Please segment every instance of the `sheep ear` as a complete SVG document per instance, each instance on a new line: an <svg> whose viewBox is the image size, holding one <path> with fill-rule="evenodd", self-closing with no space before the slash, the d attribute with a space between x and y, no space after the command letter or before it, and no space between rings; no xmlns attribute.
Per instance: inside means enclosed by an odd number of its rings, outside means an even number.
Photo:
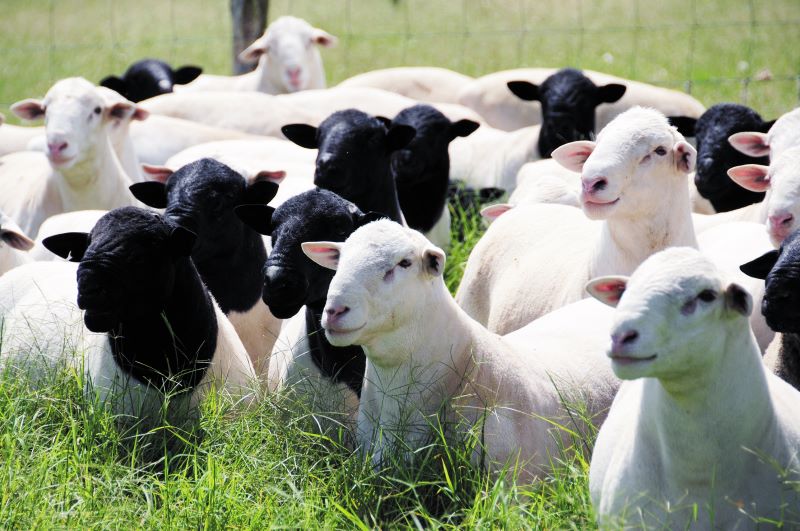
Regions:
<svg viewBox="0 0 800 531"><path fill-rule="evenodd" d="M406 147L413 139L416 135L416 129L410 126L402 124L397 125L392 125L388 130L386 138L386 146L389 153Z"/></svg>
<svg viewBox="0 0 800 531"><path fill-rule="evenodd" d="M262 55L264 55L268 50L265 37L263 36L256 40L238 55L238 59L244 63L254 63L258 61Z"/></svg>
<svg viewBox="0 0 800 531"><path fill-rule="evenodd" d="M304 124L289 124L281 127L281 131L287 139L302 147L310 149L317 149L318 147L317 133L318 129L310 125Z"/></svg>
<svg viewBox="0 0 800 531"><path fill-rule="evenodd" d="M728 139L729 143L736 149L741 152L752 157L760 157L768 155L770 150L766 133L756 132L741 132L731 135Z"/></svg>
<svg viewBox="0 0 800 531"><path fill-rule="evenodd" d="M245 190L243 200L241 204L266 204L274 198L278 191L279 185L274 182L266 180L260 180L248 185Z"/></svg>
<svg viewBox="0 0 800 531"><path fill-rule="evenodd" d="M190 256L197 237L195 233L181 226L176 226L169 235L169 246L170 250L174 256Z"/></svg>
<svg viewBox="0 0 800 531"><path fill-rule="evenodd" d="M759 257L747 263L741 265L739 268L743 273L751 277L764 280L775 265L780 255L780 250L771 250Z"/></svg>
<svg viewBox="0 0 800 531"><path fill-rule="evenodd" d="M235 215L246 225L257 232L263 235L270 235L273 228L271 222L271 218L275 210L274 208L263 204L248 204L236 206L234 210Z"/></svg>
<svg viewBox="0 0 800 531"><path fill-rule="evenodd" d="M727 170L728 176L741 187L754 192L763 192L769 189L771 184L769 177L769 166L754 164L748 164L732 167Z"/></svg>
<svg viewBox="0 0 800 531"><path fill-rule="evenodd" d="M584 164L595 148L596 142L583 140L581 141L576 141L565 144L557 148L552 152L551 157L563 167L571 171L581 173Z"/></svg>
<svg viewBox="0 0 800 531"><path fill-rule="evenodd" d="M480 211L480 215L490 223L494 222L496 219L513 208L513 205L507 204L496 204L485 207Z"/></svg>
<svg viewBox="0 0 800 531"><path fill-rule="evenodd" d="M131 120L141 121L145 120L150 116L150 112L142 107L135 105L133 113L131 117Z"/></svg>
<svg viewBox="0 0 800 531"><path fill-rule="evenodd" d="M602 103L614 103L623 97L627 89L626 85L612 83L598 87L596 92L595 99L598 105Z"/></svg>
<svg viewBox="0 0 800 531"><path fill-rule="evenodd" d="M599 301L609 306L613 307L617 306L626 288L629 276L603 276L591 280L585 285L585 289L588 294Z"/></svg>
<svg viewBox="0 0 800 531"><path fill-rule="evenodd" d="M168 201L165 184L157 181L149 181L136 183L129 186L129 190L135 198L150 207L158 209L163 209L167 207Z"/></svg>
<svg viewBox="0 0 800 531"><path fill-rule="evenodd" d="M131 102L117 102L106 107L104 111L104 118L107 120L122 120L133 119L134 116L137 110L137 106Z"/></svg>
<svg viewBox="0 0 800 531"><path fill-rule="evenodd" d="M479 128L480 124L474 121L467 119L462 119L451 124L450 129L450 133L451 141L457 137L467 137Z"/></svg>
<svg viewBox="0 0 800 531"><path fill-rule="evenodd" d="M673 147L673 151L675 155L675 160L676 166L679 171L687 174L695 170L697 153L695 148L690 144L684 140L680 140Z"/></svg>
<svg viewBox="0 0 800 531"><path fill-rule="evenodd" d="M282 170L261 170L253 177L252 182L264 181L268 181L272 182L276 184L280 184L284 180L286 176L286 172Z"/></svg>
<svg viewBox="0 0 800 531"><path fill-rule="evenodd" d="M42 119L45 114L45 109L41 101L42 100L30 99L26 99L15 103L9 109L18 117L25 120L35 120Z"/></svg>
<svg viewBox="0 0 800 531"><path fill-rule="evenodd" d="M696 125L698 119L684 116L671 116L666 117L671 125L677 128L678 132L682 134L685 137L694 137L696 134Z"/></svg>
<svg viewBox="0 0 800 531"><path fill-rule="evenodd" d="M202 72L202 68L195 66L191 65L187 65L177 69L173 71L173 82L176 84L187 84L196 79Z"/></svg>
<svg viewBox="0 0 800 531"><path fill-rule="evenodd" d="M41 243L47 249L53 253L63 258L73 262L80 262L89 244L89 234L81 232L71 232L50 236L43 239Z"/></svg>
<svg viewBox="0 0 800 531"><path fill-rule="evenodd" d="M445 253L439 247L431 246L426 248L422 255L422 264L425 271L428 274L435 277L443 275L446 258Z"/></svg>
<svg viewBox="0 0 800 531"><path fill-rule="evenodd" d="M753 302L751 294L746 291L743 287L735 283L730 283L725 290L724 294L725 298L725 307L745 317L749 317L753 308Z"/></svg>
<svg viewBox="0 0 800 531"><path fill-rule="evenodd" d="M336 46L338 43L338 38L323 30L318 28L313 28L311 39L312 42L316 44L321 46L330 48Z"/></svg>
<svg viewBox="0 0 800 531"><path fill-rule="evenodd" d="M99 85L113 90L123 96L127 98L127 91L128 89L126 81L116 76L108 76L100 81Z"/></svg>
<svg viewBox="0 0 800 531"><path fill-rule="evenodd" d="M143 171L147 176L149 180L158 182L165 183L174 172L173 170L165 166L161 166L146 164L140 164Z"/></svg>
<svg viewBox="0 0 800 531"><path fill-rule="evenodd" d="M29 238L15 222L5 214L0 213L0 239L13 248L23 251L28 251L34 246L35 242Z"/></svg>
<svg viewBox="0 0 800 531"><path fill-rule="evenodd" d="M361 214L356 221L355 225L357 229L358 228L371 222L376 221L382 219L388 219L387 216L379 212L371 211L364 214Z"/></svg>
<svg viewBox="0 0 800 531"><path fill-rule="evenodd" d="M519 98L526 101L538 101L540 96L539 93L539 87L535 84L525 81L509 81L507 86L511 92Z"/></svg>
<svg viewBox="0 0 800 531"><path fill-rule="evenodd" d="M319 265L328 269L337 270L340 253L340 244L333 242L323 242L302 242L301 247L306 256Z"/></svg>

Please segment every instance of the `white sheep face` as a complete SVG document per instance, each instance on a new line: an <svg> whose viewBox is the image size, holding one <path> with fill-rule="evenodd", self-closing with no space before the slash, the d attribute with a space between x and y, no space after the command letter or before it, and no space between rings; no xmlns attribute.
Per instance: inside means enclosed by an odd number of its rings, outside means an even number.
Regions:
<svg viewBox="0 0 800 531"><path fill-rule="evenodd" d="M13 105L11 110L24 119L32 120L44 118L47 148L46 153L51 163L57 168L66 169L80 163L98 148L99 142L106 140L104 126L114 120L129 120L136 111L136 107L126 100L122 102L110 102L98 88L83 78L68 78L55 83L43 100L24 100Z"/></svg>
<svg viewBox="0 0 800 531"><path fill-rule="evenodd" d="M660 209L653 201L661 201L677 183L685 186L686 175L694 169L697 152L658 111L641 108L633 108L619 115L600 132L596 142L582 141L567 144L553 151L553 158L568 169L581 172L581 206L590 219L608 219L614 217L638 217Z"/></svg>
<svg viewBox="0 0 800 531"><path fill-rule="evenodd" d="M443 252L418 233L389 220L379 220L359 228L342 244L316 242L303 244L303 250L310 258L319 264L337 271L330 285L322 321L328 340L337 347L355 344L368 346L376 338L385 337L396 331L400 334L413 334L413 322L419 318L419 308L430 296L436 282L440 283L445 259ZM407 360L401 359L375 359L370 355L371 362L383 366L395 366Z"/></svg>
<svg viewBox="0 0 800 531"><path fill-rule="evenodd" d="M719 360L713 358L724 353L726 349L721 347L731 331L747 325L747 319L752 309L752 299L744 289L735 284L726 282L713 264L693 248L670 248L649 257L627 281L622 277L606 277L593 280L587 286L587 291L603 302L617 307L611 331L611 342L608 353L615 374L622 379L654 377L663 381L678 380L706 370Z"/></svg>
<svg viewBox="0 0 800 531"><path fill-rule="evenodd" d="M263 35L239 55L243 61L252 62L259 61L259 68L266 68L271 81L288 93L309 89L312 72L322 70L321 59L317 46L330 47L336 45L337 39L325 31L313 27L304 20L296 17L285 16L277 19L269 26Z"/></svg>

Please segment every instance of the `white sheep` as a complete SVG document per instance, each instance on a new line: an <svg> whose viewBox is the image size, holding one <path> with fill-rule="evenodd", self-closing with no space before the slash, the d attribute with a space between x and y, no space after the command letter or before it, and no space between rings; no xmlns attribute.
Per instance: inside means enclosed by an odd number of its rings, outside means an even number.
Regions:
<svg viewBox="0 0 800 531"><path fill-rule="evenodd" d="M516 177L516 186L507 201L512 205L527 203L556 203L571 206L580 207L580 195L581 187L580 174L565 168L553 159L545 159L537 161L526 163L519 170Z"/></svg>
<svg viewBox="0 0 800 531"><path fill-rule="evenodd" d="M547 77L558 70L553 68L523 68L497 72L481 77L464 87L458 98L458 103L474 110L482 117L487 124L498 129L510 131L541 123L541 111L539 106L521 100L509 91L507 85L508 81L523 80L540 85ZM699 101L687 94L590 70L583 70L584 74L596 84L620 83L628 87L625 93L616 103L602 104L596 110L596 127L599 131L617 115L633 106L643 106L656 108L668 116L684 116L698 119L706 109Z"/></svg>
<svg viewBox="0 0 800 531"><path fill-rule="evenodd" d="M491 333L467 316L455 303L442 280L445 254L416 232L387 220L376 221L359 228L342 244L327 242L304 242L303 251L320 265L337 270L328 292L322 323L327 338L334 346L361 345L368 358L359 408L357 437L363 451L370 452L374 463L380 465L386 452L393 447L412 452L425 444L437 412L445 412L444 422L461 421L460 429L478 428L489 466L497 472L506 464L519 467L519 480L525 483L545 473L569 437L560 425L584 434L586 427L581 420L571 421L572 408L586 403L595 423L600 422L618 384L601 356L612 314L594 301L582 301L570 315L550 316L506 338ZM480 447L473 456L479 460Z"/></svg>
<svg viewBox="0 0 800 531"><path fill-rule="evenodd" d="M305 20L290 16L283 16L273 21L266 29L264 34L238 55L241 61L252 63L258 62L257 68L252 72L237 76L225 76L202 74L195 80L186 85L179 85L174 87L175 92L203 91L257 91L269 94L280 94L312 89L320 89L326 86L325 72L318 46L329 47L335 46L337 42L336 37L318 28L313 27Z"/></svg>
<svg viewBox="0 0 800 531"><path fill-rule="evenodd" d="M124 120L136 113L138 108L131 102L108 103L105 95L83 78L68 78L55 83L42 101L30 99L14 104L11 110L24 119L46 119L47 156L36 152L22 152L5 155L0 166L0 209L17 222L27 235L35 236L41 223L49 216L67 211L89 209L107 209L136 203L127 190L132 181L125 172L112 146L108 124L117 120Z"/></svg>
<svg viewBox="0 0 800 531"><path fill-rule="evenodd" d="M401 110L416 105L417 101L394 93L367 87L335 87L330 89L305 91L274 96L258 93L215 92L181 93L166 94L141 102L141 106L154 114L189 120L216 127L258 135L284 138L280 128L286 124L301 123L317 126L331 114L337 111L354 108L370 114L388 117L396 116ZM440 103L433 105L452 121L469 119L480 122L480 118L475 112L460 105Z"/></svg>
<svg viewBox="0 0 800 531"><path fill-rule="evenodd" d="M608 353L614 371L624 382L599 433L591 460L589 484L591 497L601 527L631 526L704 529L740 529L781 522L789 528L800 524L800 493L796 486L800 476L800 392L766 370L746 319L752 310L751 295L723 275L696 250L681 248L664 250L645 261L628 280L617 277L618 290L594 292L616 308Z"/></svg>
<svg viewBox="0 0 800 531"><path fill-rule="evenodd" d="M457 103L458 94L468 83L473 82L474 78L444 68L434 67L397 67L377 70L356 75L339 83L338 87L371 87L393 92L412 99L424 102Z"/></svg>
<svg viewBox="0 0 800 531"><path fill-rule="evenodd" d="M15 152L27 150L29 142L34 138L44 134L44 127L19 126L8 124L3 125L5 118L0 113L0 156Z"/></svg>
<svg viewBox="0 0 800 531"><path fill-rule="evenodd" d="M520 204L493 222L470 256L456 298L466 313L496 333L508 333L559 307L583 298L583 285L592 277L602 274L629 274L652 253L673 245L698 246L690 216L687 175L695 165L695 151L658 111L635 108L620 115L598 134L597 142L581 141L566 144L554 152L554 158L573 171L582 171L581 211L571 206L548 204Z"/></svg>

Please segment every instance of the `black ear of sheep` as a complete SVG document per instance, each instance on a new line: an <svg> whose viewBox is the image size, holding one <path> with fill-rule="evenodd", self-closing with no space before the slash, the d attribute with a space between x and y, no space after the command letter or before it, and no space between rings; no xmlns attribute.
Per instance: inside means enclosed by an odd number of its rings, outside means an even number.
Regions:
<svg viewBox="0 0 800 531"><path fill-rule="evenodd" d="M539 93L539 89L538 85L525 81L509 81L507 86L511 92L519 98L526 101L538 101L540 96Z"/></svg>
<svg viewBox="0 0 800 531"><path fill-rule="evenodd" d="M186 84L196 79L202 72L202 68L192 65L185 65L173 71L173 84Z"/></svg>
<svg viewBox="0 0 800 531"><path fill-rule="evenodd" d="M176 256L190 256L197 237L195 233L181 226L175 226L169 236L170 250Z"/></svg>
<svg viewBox="0 0 800 531"><path fill-rule="evenodd" d="M767 133L775 123L778 119L772 119L774 120L767 121L762 123L761 125L757 130L764 133Z"/></svg>
<svg viewBox="0 0 800 531"><path fill-rule="evenodd" d="M143 203L153 208L162 209L167 207L168 199L165 184L157 181L148 181L131 184L129 188L134 197Z"/></svg>
<svg viewBox="0 0 800 531"><path fill-rule="evenodd" d="M696 133L695 129L696 127L697 119L684 116L670 116L667 117L670 124L678 129L681 134L686 137L693 137Z"/></svg>
<svg viewBox="0 0 800 531"><path fill-rule="evenodd" d="M778 259L780 254L779 250L772 250L751 261L740 266L740 270L747 275L754 278L765 279L774 266Z"/></svg>
<svg viewBox="0 0 800 531"><path fill-rule="evenodd" d="M356 228L360 227L368 223L382 219L388 219L387 216L379 212L374 211L370 211L360 215L356 221Z"/></svg>
<svg viewBox="0 0 800 531"><path fill-rule="evenodd" d="M596 97L596 101L598 105L601 103L612 103L617 101L623 97L627 89L626 85L611 83L606 85L597 87Z"/></svg>
<svg viewBox="0 0 800 531"><path fill-rule="evenodd" d="M306 124L289 124L281 127L281 131L287 139L302 147L310 149L317 149L318 147L317 133L318 129L316 127Z"/></svg>
<svg viewBox="0 0 800 531"><path fill-rule="evenodd" d="M42 244L50 251L64 259L74 262L80 262L89 244L89 234L82 232L70 232L50 236L42 240Z"/></svg>
<svg viewBox="0 0 800 531"><path fill-rule="evenodd" d="M240 205L234 208L234 212L239 219L246 225L262 235L270 235L272 231L271 217L275 210L273 207L261 204L248 204L246 205Z"/></svg>
<svg viewBox="0 0 800 531"><path fill-rule="evenodd" d="M278 191L279 185L273 181L261 180L248 185L245 190L243 204L266 204L274 198Z"/></svg>
<svg viewBox="0 0 800 531"><path fill-rule="evenodd" d="M480 124L474 121L467 119L463 119L452 123L450 127L450 134L451 140L457 137L467 137L479 128Z"/></svg>
<svg viewBox="0 0 800 531"><path fill-rule="evenodd" d="M389 153L406 147L413 139L416 135L416 129L410 126L402 124L392 125L388 130L386 138L386 146Z"/></svg>
<svg viewBox="0 0 800 531"><path fill-rule="evenodd" d="M115 91L126 98L127 96L128 89L126 81L116 76L108 76L100 81L99 85L110 89Z"/></svg>

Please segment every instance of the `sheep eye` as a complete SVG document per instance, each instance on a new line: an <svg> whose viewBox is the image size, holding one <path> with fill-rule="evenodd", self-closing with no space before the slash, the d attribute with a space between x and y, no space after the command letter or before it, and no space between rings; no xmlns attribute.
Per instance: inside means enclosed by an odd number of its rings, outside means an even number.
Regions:
<svg viewBox="0 0 800 531"><path fill-rule="evenodd" d="M93 114L99 115L101 113L101 109L98 105L98 107L95 107L93 112L95 113Z"/></svg>
<svg viewBox="0 0 800 531"><path fill-rule="evenodd" d="M709 289L701 291L698 295L698 299L704 302L708 303L716 300L717 296L716 292Z"/></svg>
<svg viewBox="0 0 800 531"><path fill-rule="evenodd" d="M406 259L402 259L397 265L405 269L409 268L411 265L412 264L410 260Z"/></svg>
<svg viewBox="0 0 800 531"><path fill-rule="evenodd" d="M660 146L655 149L655 153L660 156L662 156L666 155L667 151L666 150L663 146Z"/></svg>

